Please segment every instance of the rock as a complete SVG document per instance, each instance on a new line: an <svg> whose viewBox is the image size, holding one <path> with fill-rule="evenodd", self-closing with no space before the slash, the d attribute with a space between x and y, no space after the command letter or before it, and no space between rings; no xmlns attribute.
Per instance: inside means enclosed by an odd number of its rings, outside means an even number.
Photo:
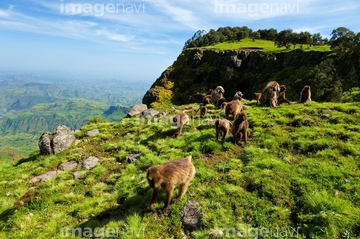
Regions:
<svg viewBox="0 0 360 239"><path fill-rule="evenodd" d="M95 167L99 160L98 158L91 156L90 157L86 159L86 160L81 163L81 168L85 168L85 169L89 170Z"/></svg>
<svg viewBox="0 0 360 239"><path fill-rule="evenodd" d="M32 178L30 181L31 184L36 183L43 182L56 177L57 173L57 171L50 171L46 173Z"/></svg>
<svg viewBox="0 0 360 239"><path fill-rule="evenodd" d="M322 113L321 118L326 118L327 119L331 118L332 115L330 114L323 114Z"/></svg>
<svg viewBox="0 0 360 239"><path fill-rule="evenodd" d="M66 171L76 168L78 165L79 164L75 161L68 161L70 162L62 163L58 166L58 170L62 171Z"/></svg>
<svg viewBox="0 0 360 239"><path fill-rule="evenodd" d="M48 132L44 132L39 139L38 144L40 150L40 154L44 155L48 155L53 153L52 143L53 137L52 133Z"/></svg>
<svg viewBox="0 0 360 239"><path fill-rule="evenodd" d="M196 230L201 228L202 224L203 213L199 210L199 205L197 202L193 201L188 201L181 210L180 214L182 223L184 227L184 230L186 235L190 235Z"/></svg>
<svg viewBox="0 0 360 239"><path fill-rule="evenodd" d="M71 133L64 133L62 134L56 134L53 139L53 148L54 154L56 154L70 147L71 145L75 140L75 136Z"/></svg>
<svg viewBox="0 0 360 239"><path fill-rule="evenodd" d="M85 135L85 136L89 137L93 137L100 133L101 132L97 129L93 130L91 130L86 132Z"/></svg>
<svg viewBox="0 0 360 239"><path fill-rule="evenodd" d="M151 103L158 101L159 99L158 93L154 93L156 92L153 90L148 90L145 94L142 100L142 103L147 105L148 109L149 108L151 107Z"/></svg>
<svg viewBox="0 0 360 239"><path fill-rule="evenodd" d="M128 113L128 117L133 117L135 115L140 114L144 111L148 109L148 108L146 104L136 104L138 105L134 105L130 110Z"/></svg>
<svg viewBox="0 0 360 239"><path fill-rule="evenodd" d="M142 117L147 119L156 117L159 113L159 112L153 109L148 109L142 112Z"/></svg>
<svg viewBox="0 0 360 239"><path fill-rule="evenodd" d="M81 172L80 172L76 171L78 172L73 172L74 179L76 180L80 179L81 175Z"/></svg>
<svg viewBox="0 0 360 239"><path fill-rule="evenodd" d="M75 140L74 132L70 130L71 129L63 125L56 127L56 132L57 133L53 134L49 132L44 133L39 139L38 145L40 150L40 154L47 155L52 153L56 154L70 147L71 145Z"/></svg>
<svg viewBox="0 0 360 239"><path fill-rule="evenodd" d="M140 153L138 154L133 154L126 156L126 159L127 163L136 163L141 155Z"/></svg>

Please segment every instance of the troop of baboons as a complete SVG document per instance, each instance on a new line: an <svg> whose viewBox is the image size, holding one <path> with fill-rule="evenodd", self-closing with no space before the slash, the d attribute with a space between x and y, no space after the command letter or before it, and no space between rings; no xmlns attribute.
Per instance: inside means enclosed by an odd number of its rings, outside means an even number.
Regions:
<svg viewBox="0 0 360 239"><path fill-rule="evenodd" d="M191 159L191 155L186 158L170 161L160 165L150 167L147 171L147 179L150 186L153 189L150 201L150 211L156 212L154 205L160 188L164 190L166 194L163 211L168 210L171 201L176 203L185 193L191 180L194 176L196 171ZM225 109L225 118L215 120L216 140L217 142L220 136L223 142L229 131L230 131L233 137L233 142L236 146L243 141L246 146L250 135L248 118L243 109L244 108L242 103L243 95L241 91L236 92L232 100L227 103L223 95L225 91L222 86L218 86L213 90L209 90L203 100L195 114L200 110L200 116L204 117L208 110L206 104L213 104L218 109ZM257 103L266 106L274 107L284 102L290 104L290 101L285 97L286 86L280 85L275 81L271 81L265 87L261 93L255 92L254 95ZM193 110L185 110L172 117L172 123L177 126L177 132L176 137L181 136L184 125L188 124L190 118L186 113ZM300 102L303 103L307 101L311 101L311 94L310 85L305 85L300 94ZM178 184L179 187L178 196L172 199L173 191ZM233 117L233 123L228 119L231 114Z"/></svg>

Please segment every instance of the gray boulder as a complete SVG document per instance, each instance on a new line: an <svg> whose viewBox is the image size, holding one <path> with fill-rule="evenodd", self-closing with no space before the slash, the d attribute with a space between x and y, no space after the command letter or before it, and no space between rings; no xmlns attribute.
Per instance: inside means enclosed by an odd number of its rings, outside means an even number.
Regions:
<svg viewBox="0 0 360 239"><path fill-rule="evenodd" d="M159 112L153 109L148 109L142 112L142 117L147 119L156 117L159 113Z"/></svg>
<svg viewBox="0 0 360 239"><path fill-rule="evenodd" d="M43 182L56 177L57 173L57 171L50 171L46 173L32 178L30 181L31 184L36 183Z"/></svg>
<svg viewBox="0 0 360 239"><path fill-rule="evenodd" d="M93 130L91 130L86 132L85 135L85 136L89 137L93 137L100 133L101 132L97 129Z"/></svg>
<svg viewBox="0 0 360 239"><path fill-rule="evenodd" d="M136 115L140 114L144 111L148 109L147 105L145 104L139 104L135 105L132 107L128 113L128 117L132 117Z"/></svg>
<svg viewBox="0 0 360 239"><path fill-rule="evenodd" d="M95 167L99 160L98 158L91 156L90 157L86 159L86 160L81 163L80 167L89 170Z"/></svg>
<svg viewBox="0 0 360 239"><path fill-rule="evenodd" d="M126 159L127 163L136 163L141 155L140 153L138 154L133 154L126 156Z"/></svg>
<svg viewBox="0 0 360 239"><path fill-rule="evenodd" d="M77 162L73 160L74 161L65 162L67 163L62 163L58 166L58 170L63 171L67 171L75 168L79 165L78 164Z"/></svg>
<svg viewBox="0 0 360 239"><path fill-rule="evenodd" d="M52 133L48 132L44 133L43 133L39 139L38 144L40 150L40 154L44 155L48 155L53 153L52 143L53 137Z"/></svg>
<svg viewBox="0 0 360 239"><path fill-rule="evenodd" d="M53 148L54 154L56 154L70 147L75 140L74 132L70 130L71 129L63 125L62 126L58 126L56 129L56 132L53 139Z"/></svg>

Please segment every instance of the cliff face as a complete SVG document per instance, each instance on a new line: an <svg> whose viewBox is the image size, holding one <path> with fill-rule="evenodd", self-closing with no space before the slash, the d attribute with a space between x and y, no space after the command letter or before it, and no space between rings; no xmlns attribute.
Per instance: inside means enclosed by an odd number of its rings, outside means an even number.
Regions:
<svg viewBox="0 0 360 239"><path fill-rule="evenodd" d="M299 93L304 85L308 83L311 76L311 71L331 52L305 52L301 50L271 54L266 54L259 51L245 50L220 51L204 49L194 49L184 51L180 54L172 66L165 70L146 93L143 99L143 103L148 105L159 106L170 102L174 104L181 104L197 102L202 98L201 94L205 93L209 89L213 89L218 85L222 85L225 89L225 98L231 100L236 91L243 91L244 97L251 100L254 92L261 92L265 85L270 81L275 80L280 84L286 85L287 89L286 96L291 100L298 100Z"/></svg>

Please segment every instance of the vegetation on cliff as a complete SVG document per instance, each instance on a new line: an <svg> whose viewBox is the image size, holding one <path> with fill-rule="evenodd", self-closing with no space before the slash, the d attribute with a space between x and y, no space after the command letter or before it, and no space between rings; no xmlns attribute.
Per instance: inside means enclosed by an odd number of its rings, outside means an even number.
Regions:
<svg viewBox="0 0 360 239"><path fill-rule="evenodd" d="M316 101L322 102L327 101L337 102L353 100L347 97L359 87L360 71L360 33L356 34L348 29L340 27L332 31L332 37L325 46L309 43L294 43L292 47L287 47L277 43L277 36L269 37L265 34L263 40L247 39L236 40L225 37L223 41L205 42L199 45L195 44L202 39L209 38L216 32L202 33L197 33L188 43L177 59L155 82L149 91L151 91L156 87L163 87L164 82L170 79L173 84L172 91L170 102L174 104L182 104L200 101L201 95L220 84L227 89L224 96L229 101L237 91L242 91L246 99L252 99L254 92L261 92L267 83L274 80L287 87L287 95L290 100L295 101L299 99L299 94L304 85L310 85L312 89L312 98ZM142 101L149 106L154 102L160 102L164 99L153 91L151 95L146 94ZM215 34L231 34L231 29L221 28ZM252 35L250 29L246 36ZM237 27L232 29L236 32Z"/></svg>
<svg viewBox="0 0 360 239"><path fill-rule="evenodd" d="M179 209L189 200L198 202L203 215L201 230L194 231L193 238L214 238L220 235L234 237L245 234L249 238L282 236L286 238L355 238L360 236L360 188L358 182L359 175L360 110L359 103L323 103L309 102L304 104L294 103L273 108L258 107L255 101L247 101L251 137L246 147L233 145L231 135L223 142L215 141L214 119L224 116L224 111L210 107L207 118L193 118L180 138L174 138L176 131L170 124L170 117L176 112L169 108L163 108L170 116L158 119L124 118L121 122L113 123L94 120L85 125L76 136L81 142L56 155L41 156L36 152L12 165L0 164L1 179L0 184L0 238L71 238L75 235L89 237L114 236L121 238L184 238ZM150 213L148 206L151 191L146 180L146 170L149 166L191 155L197 171L196 175L183 199L171 206L168 215ZM73 160L80 162L93 155L101 160L91 171L80 170L80 179L74 179L73 173L79 169L59 173L56 178L36 185L28 183L31 178L57 168L59 164ZM141 153L137 163L126 163L126 155ZM97 128L101 133L94 137L86 137L84 133ZM155 206L160 211L165 196L161 194ZM186 107L197 109L197 104ZM182 110L184 105L175 109Z"/></svg>

